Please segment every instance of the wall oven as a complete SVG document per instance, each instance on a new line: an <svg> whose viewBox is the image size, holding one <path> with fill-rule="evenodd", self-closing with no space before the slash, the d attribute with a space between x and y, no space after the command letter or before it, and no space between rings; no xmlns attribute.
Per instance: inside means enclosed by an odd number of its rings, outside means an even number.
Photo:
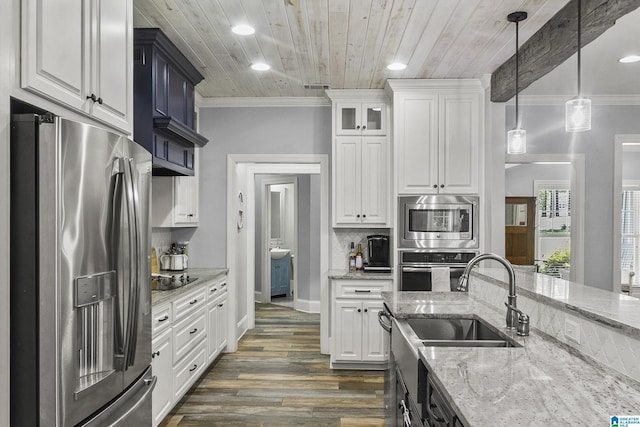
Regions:
<svg viewBox="0 0 640 427"><path fill-rule="evenodd" d="M436 267L448 267L449 274L450 290L455 291L458 285L458 281L462 274L468 262L478 254L477 251L401 251L399 268L400 274L399 291L432 291L432 270Z"/></svg>
<svg viewBox="0 0 640 427"><path fill-rule="evenodd" d="M398 201L399 229L398 238L398 248L431 248L435 249L448 248L478 248L479 210L479 196L457 195L426 195L424 196L399 196Z"/></svg>

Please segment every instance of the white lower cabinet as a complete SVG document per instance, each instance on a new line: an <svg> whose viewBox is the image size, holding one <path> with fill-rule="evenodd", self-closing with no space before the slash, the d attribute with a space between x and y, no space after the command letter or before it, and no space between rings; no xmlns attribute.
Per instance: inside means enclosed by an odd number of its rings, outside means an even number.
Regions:
<svg viewBox="0 0 640 427"><path fill-rule="evenodd" d="M172 341L172 331L169 329L154 338L152 344L152 372L157 378L157 382L152 395L153 421L153 425L156 427L169 412L173 405L174 390L173 389L173 375L166 375L166 373L171 372L173 368Z"/></svg>
<svg viewBox="0 0 640 427"><path fill-rule="evenodd" d="M208 355L209 361L213 361L224 349L227 343L227 321L228 311L226 281L217 285L210 289L210 300L208 304L208 319L209 323L208 332Z"/></svg>
<svg viewBox="0 0 640 427"><path fill-rule="evenodd" d="M333 368L344 368L383 369L384 362L388 360L388 334L378 325L378 312L383 309L381 295L382 291L391 289L391 281L383 280L347 280L333 280L333 305L331 363Z"/></svg>
<svg viewBox="0 0 640 427"><path fill-rule="evenodd" d="M153 307L152 314L152 329L153 333L152 350L152 371L158 380L152 396L153 426L157 426L222 351L226 348L227 338L228 313L227 306L227 283L226 277L197 286L187 293L181 294L172 300Z"/></svg>

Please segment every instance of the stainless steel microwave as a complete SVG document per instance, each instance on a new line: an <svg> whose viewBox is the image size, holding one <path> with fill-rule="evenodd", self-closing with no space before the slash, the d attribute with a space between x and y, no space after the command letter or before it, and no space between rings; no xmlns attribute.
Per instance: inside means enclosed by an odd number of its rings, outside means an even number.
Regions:
<svg viewBox="0 0 640 427"><path fill-rule="evenodd" d="M459 195L426 195L424 196L399 196L398 201L399 229L398 238L398 248L478 248L479 208L479 196Z"/></svg>

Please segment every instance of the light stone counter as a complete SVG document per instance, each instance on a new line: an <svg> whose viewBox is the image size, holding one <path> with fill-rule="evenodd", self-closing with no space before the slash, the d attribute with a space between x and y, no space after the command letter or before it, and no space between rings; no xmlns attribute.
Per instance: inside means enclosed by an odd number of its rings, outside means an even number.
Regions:
<svg viewBox="0 0 640 427"><path fill-rule="evenodd" d="M228 273L228 269L224 268L213 269L199 268L191 268L177 274L187 274L192 277L197 277L197 280L184 286L170 290L152 290L152 306L156 306L165 302L172 300L182 294L208 284L213 281L223 277ZM162 274L171 274L177 272L169 272L161 271Z"/></svg>
<svg viewBox="0 0 640 427"><path fill-rule="evenodd" d="M609 415L640 415L640 383L597 362L580 351L532 328L530 337L516 337L512 331L507 333L523 346L519 348L484 348L424 347L418 342L411 343L418 348L419 355L447 400L466 426L515 425L535 426L556 424L582 426L609 425ZM479 317L506 332L505 321L506 308L500 309L475 297L473 293L395 292L382 293L386 305L397 318L418 317ZM579 289L579 285L561 281L560 290L554 291L554 284L544 277L530 273L517 273L518 294L541 300L553 299L565 309L595 301L590 298L603 296L589 289ZM498 269L479 269L472 277L469 287L485 285L477 281L482 273L482 280L498 282L496 301L506 300L506 275L502 276ZM631 319L618 313L615 318L629 324ZM623 297L620 302L624 309L633 302ZM557 295L566 289L568 293L557 302ZM609 295L611 304L617 299L615 295ZM606 323L609 316L602 314L602 321ZM615 348L600 350L616 352ZM542 315L543 311L536 311L536 316Z"/></svg>
<svg viewBox="0 0 640 427"><path fill-rule="evenodd" d="M331 270L328 275L329 279L338 279L361 280L393 280L393 273L369 272L366 271L362 272L351 272L343 270Z"/></svg>
<svg viewBox="0 0 640 427"><path fill-rule="evenodd" d="M564 310L568 310L597 322L616 328L640 338L640 299L633 297L596 288L541 274L516 271L517 293L550 306ZM480 267L472 271L472 276L478 276L484 279L507 289L508 277L504 269ZM471 281L469 289L472 294L477 291L470 288L475 285Z"/></svg>

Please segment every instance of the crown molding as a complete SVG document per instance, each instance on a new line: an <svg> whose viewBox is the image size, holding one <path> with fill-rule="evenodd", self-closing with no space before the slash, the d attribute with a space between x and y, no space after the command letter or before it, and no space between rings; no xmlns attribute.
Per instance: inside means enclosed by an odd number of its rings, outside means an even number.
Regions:
<svg viewBox="0 0 640 427"><path fill-rule="evenodd" d="M330 106L329 100L324 97L198 97L197 95L196 100L199 108L221 108L244 107L321 107Z"/></svg>
<svg viewBox="0 0 640 427"><path fill-rule="evenodd" d="M591 99L593 105L623 106L640 105L640 94L635 94L631 95L588 95L584 97ZM519 97L519 105L563 105L569 100L575 97L575 95L521 95ZM505 103L508 105L515 105L514 97Z"/></svg>

